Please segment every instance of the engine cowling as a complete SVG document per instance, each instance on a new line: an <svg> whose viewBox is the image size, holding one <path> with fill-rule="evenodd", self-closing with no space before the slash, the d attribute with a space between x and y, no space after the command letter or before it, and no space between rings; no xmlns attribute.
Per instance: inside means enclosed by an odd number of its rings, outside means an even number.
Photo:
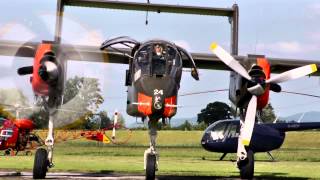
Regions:
<svg viewBox="0 0 320 180"><path fill-rule="evenodd" d="M60 70L58 62L54 52L53 53L52 44L48 43L43 43L38 46L34 59L34 61L33 66L29 66L20 68L18 69L18 73L19 75L23 75L32 74L32 76L30 79L34 93L39 96L48 96L49 94L49 90L50 86L52 87L57 84L59 78Z"/></svg>

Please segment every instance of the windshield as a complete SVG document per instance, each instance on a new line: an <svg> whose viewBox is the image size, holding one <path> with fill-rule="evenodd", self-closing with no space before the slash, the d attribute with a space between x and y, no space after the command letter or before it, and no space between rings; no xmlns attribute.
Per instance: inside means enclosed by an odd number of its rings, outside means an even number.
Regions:
<svg viewBox="0 0 320 180"><path fill-rule="evenodd" d="M225 139L227 137L237 137L239 134L238 124L231 121L217 121L211 125L206 129L205 133L209 134L212 140L217 141L221 141Z"/></svg>
<svg viewBox="0 0 320 180"><path fill-rule="evenodd" d="M143 75L151 75L162 76L169 75L173 77L177 76L177 70L178 68L182 68L180 55L179 53L175 48L168 44L158 43L151 43L146 45L145 45L141 48L138 51L135 56L135 73L137 73ZM135 77L135 81L139 78Z"/></svg>
<svg viewBox="0 0 320 180"><path fill-rule="evenodd" d="M214 126L211 132L211 136L213 140L220 140L224 139L225 135L225 131L227 124L225 123L219 123L215 126Z"/></svg>

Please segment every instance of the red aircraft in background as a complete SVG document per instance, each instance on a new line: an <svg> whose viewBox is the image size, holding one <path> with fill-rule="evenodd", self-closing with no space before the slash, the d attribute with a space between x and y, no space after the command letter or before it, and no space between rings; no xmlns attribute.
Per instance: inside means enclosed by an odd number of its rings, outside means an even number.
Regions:
<svg viewBox="0 0 320 180"><path fill-rule="evenodd" d="M34 130L35 125L34 124L31 120L27 119L12 120L6 119L2 119L1 117L0 122L0 150L4 150L5 151L5 155L17 155L19 151L26 151L26 154L30 153L30 149L32 149L36 146L42 145L43 144L42 140L35 134L31 132Z"/></svg>

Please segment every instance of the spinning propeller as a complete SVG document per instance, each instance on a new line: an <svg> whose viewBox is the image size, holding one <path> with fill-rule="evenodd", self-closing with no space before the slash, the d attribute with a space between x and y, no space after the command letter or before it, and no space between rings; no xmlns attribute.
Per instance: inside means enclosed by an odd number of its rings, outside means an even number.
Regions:
<svg viewBox="0 0 320 180"><path fill-rule="evenodd" d="M239 74L248 81L247 91L253 95L249 102L246 112L244 124L241 129L241 135L239 141L242 145L240 150L238 145L238 157L243 161L246 157L246 152L243 146L249 146L252 135L254 125L255 121L257 106L257 101L258 97L264 94L266 90L266 87L270 86L270 90L274 91L279 92L281 91L281 87L276 83L287 82L285 81L296 79L310 74L317 71L317 66L314 64L304 66L290 70L274 76L267 80L264 73L260 76L256 76L250 73L236 60L226 51L218 45L216 43L212 43L210 48L215 55L229 67L233 70ZM258 68L252 70L261 70L259 66Z"/></svg>

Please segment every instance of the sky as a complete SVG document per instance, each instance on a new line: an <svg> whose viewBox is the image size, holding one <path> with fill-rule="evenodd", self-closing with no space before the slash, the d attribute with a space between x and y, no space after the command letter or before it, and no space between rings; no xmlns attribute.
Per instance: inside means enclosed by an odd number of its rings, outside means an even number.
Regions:
<svg viewBox="0 0 320 180"><path fill-rule="evenodd" d="M126 35L140 41L156 38L172 41L185 48L190 52L199 52L210 53L209 46L212 41L217 42L225 48L229 50L230 36L230 26L227 18L221 17L186 15L179 15L163 13L149 13L148 20L149 24L145 26L146 12L138 12L77 7L65 7L62 36L63 43L98 46L105 40L113 37ZM214 0L199 1L183 0L151 0L151 3L165 3L185 5L216 7L231 7L235 2L239 5L240 13L239 40L239 55L254 54L262 54L268 57L290 58L312 60L320 60L320 25L318 21L320 17L320 2L310 0L303 1L293 0L284 0L280 2L275 0L260 1L248 0ZM33 41L52 40L54 31L56 0L47 1L29 0L30 1L4 0L0 2L0 40ZM125 114L126 102L126 88L124 84L125 71L128 67L124 65L69 61L67 73L68 77L81 76L99 78L105 101L100 108L111 113L116 109ZM27 58L7 57L1 56L0 67L0 88L20 88L31 101L33 96L28 76L20 77L16 75L16 68L32 64L32 59ZM183 74L179 94L191 92L229 88L229 72L223 71L200 69L200 81L195 81L186 70ZM287 116L297 113L309 111L316 111L320 109L320 99L299 96L280 93L271 93L270 101L275 109L276 114L280 116ZM198 95L178 98L178 104L182 106L178 109L177 118L194 117L210 102L221 101L230 104L227 91L218 93ZM320 84L319 77L304 77L304 78L280 84L284 90L315 94L320 95L318 91ZM134 123L136 119L125 115L127 123Z"/></svg>

